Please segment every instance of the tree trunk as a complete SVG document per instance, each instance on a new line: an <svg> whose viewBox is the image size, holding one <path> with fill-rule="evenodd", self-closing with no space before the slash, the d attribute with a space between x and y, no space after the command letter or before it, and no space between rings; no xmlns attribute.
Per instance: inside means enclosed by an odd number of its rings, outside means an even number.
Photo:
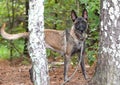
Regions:
<svg viewBox="0 0 120 85"><path fill-rule="evenodd" d="M30 34L29 36L29 40L28 49L30 56L32 60L32 64L33 78L32 77L34 85L49 85L49 83L48 68L46 56L46 51L44 43L44 16L43 14L44 10L44 6L43 4L44 0L29 0L29 7L30 5L29 12L29 22L28 26Z"/></svg>
<svg viewBox="0 0 120 85"><path fill-rule="evenodd" d="M120 1L118 0L101 0L101 33L100 44L98 60L97 67L95 75L89 84L90 85L120 85Z"/></svg>
<svg viewBox="0 0 120 85"><path fill-rule="evenodd" d="M28 14L29 6L29 2L30 1L26 0L25 5L26 11L25 9L26 13L26 16L25 21L26 19L25 24L26 32L28 32L28 28L27 30L28 24ZM26 38L25 37L24 48L23 54L27 56L28 58L28 52L27 45L28 39Z"/></svg>

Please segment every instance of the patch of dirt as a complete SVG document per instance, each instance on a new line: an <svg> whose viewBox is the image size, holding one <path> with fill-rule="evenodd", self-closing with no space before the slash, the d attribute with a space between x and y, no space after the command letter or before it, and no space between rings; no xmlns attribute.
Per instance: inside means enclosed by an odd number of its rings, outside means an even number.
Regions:
<svg viewBox="0 0 120 85"><path fill-rule="evenodd" d="M31 67L31 65L22 65L20 62L22 61L18 59L19 60L10 61L12 62L5 60L0 60L0 85L33 85L30 80L29 71L29 70ZM59 65L61 66L56 66L52 67L49 73L50 77L50 85L60 85L63 81L63 67L64 69L63 65ZM88 80L85 80L81 72L81 68L79 68L79 69L71 80L64 85L86 85L84 84L88 82ZM94 65L90 67L87 66L86 68L88 77L91 78L92 78L93 75L95 71L94 68L95 70L95 65ZM69 71L69 76L73 73L76 67L70 66Z"/></svg>
<svg viewBox="0 0 120 85"><path fill-rule="evenodd" d="M32 85L31 81L30 83L29 74L29 68L32 66L28 65L30 66L20 65L16 65L10 64L12 63L6 60L0 60L0 85Z"/></svg>

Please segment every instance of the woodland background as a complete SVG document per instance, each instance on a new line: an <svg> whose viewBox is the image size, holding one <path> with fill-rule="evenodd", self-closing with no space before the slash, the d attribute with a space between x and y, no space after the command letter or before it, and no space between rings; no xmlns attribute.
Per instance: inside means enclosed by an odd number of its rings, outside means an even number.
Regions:
<svg viewBox="0 0 120 85"><path fill-rule="evenodd" d="M89 64L92 65L92 63L96 60L97 56L99 40L99 27L100 17L99 19L100 13L100 1L98 0L44 0L45 12L44 10L45 28L60 30L63 30L69 28L71 28L72 24L72 20L70 18L70 13L73 8L77 13L77 15L81 16L81 14L82 10L86 8L88 12L88 19L89 27L87 31L88 37L86 41L86 55L88 59ZM6 22L7 24L6 31L10 33L17 33L27 31L28 9L29 5L28 0L0 0L0 26L2 26L2 24ZM26 48L26 40L24 39L22 39L11 41L3 39L0 35L0 58L5 59L10 59L18 58L24 55L25 56L26 56L25 53L26 53L24 48ZM47 55L50 56L56 57L60 55L50 50L47 50ZM72 60L75 61L75 59ZM25 62L26 64L26 61Z"/></svg>

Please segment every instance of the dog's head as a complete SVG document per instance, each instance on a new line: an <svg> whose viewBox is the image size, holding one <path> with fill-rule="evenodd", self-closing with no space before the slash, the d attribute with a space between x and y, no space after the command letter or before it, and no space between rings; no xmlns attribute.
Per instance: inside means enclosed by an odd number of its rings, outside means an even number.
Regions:
<svg viewBox="0 0 120 85"><path fill-rule="evenodd" d="M75 34L79 36L81 34L85 32L88 27L88 25L87 21L88 17L87 10L85 8L82 13L82 17L78 17L75 11L73 9L71 12L71 18L74 24L73 25Z"/></svg>

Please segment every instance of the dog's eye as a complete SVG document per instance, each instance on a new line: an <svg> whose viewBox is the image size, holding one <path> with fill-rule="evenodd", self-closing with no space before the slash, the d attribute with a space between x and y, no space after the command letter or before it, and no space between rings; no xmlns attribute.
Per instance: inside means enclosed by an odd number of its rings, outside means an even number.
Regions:
<svg viewBox="0 0 120 85"><path fill-rule="evenodd" d="M82 24L86 24L86 22L85 21L81 21Z"/></svg>
<svg viewBox="0 0 120 85"><path fill-rule="evenodd" d="M80 23L80 21L79 21L75 23L75 25L79 25Z"/></svg>

